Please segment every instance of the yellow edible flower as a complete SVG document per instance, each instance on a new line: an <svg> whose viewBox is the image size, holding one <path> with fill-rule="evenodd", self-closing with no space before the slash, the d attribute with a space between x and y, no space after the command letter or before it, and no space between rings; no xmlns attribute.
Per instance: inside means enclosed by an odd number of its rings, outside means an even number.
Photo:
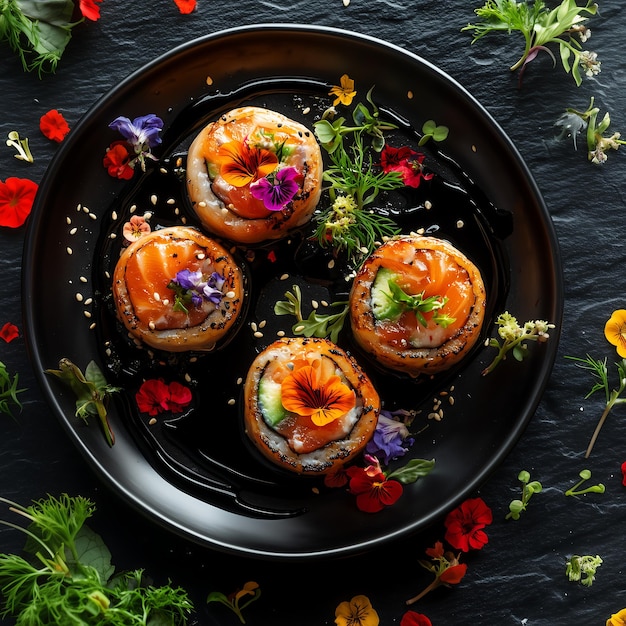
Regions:
<svg viewBox="0 0 626 626"><path fill-rule="evenodd" d="M335 106L340 103L348 107L357 93L354 88L354 80L350 78L346 73L340 78L340 86L333 86L328 94L336 96L332 106Z"/></svg>
<svg viewBox="0 0 626 626"><path fill-rule="evenodd" d="M616 347L617 352L620 357L626 358L626 310L622 309L614 311L610 318L606 323L604 333L607 341Z"/></svg>
<svg viewBox="0 0 626 626"><path fill-rule="evenodd" d="M612 615L606 622L606 626L626 626L626 609L622 609L617 613Z"/></svg>
<svg viewBox="0 0 626 626"><path fill-rule="evenodd" d="M338 626L379 626L379 616L372 606L369 598L363 595L359 595L352 598L351 602L345 601L339 604L335 612L336 617L335 622Z"/></svg>

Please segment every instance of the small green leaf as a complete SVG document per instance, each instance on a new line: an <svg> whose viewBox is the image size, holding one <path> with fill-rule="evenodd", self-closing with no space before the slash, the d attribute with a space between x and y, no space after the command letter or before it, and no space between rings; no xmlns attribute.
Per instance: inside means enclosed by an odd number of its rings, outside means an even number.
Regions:
<svg viewBox="0 0 626 626"><path fill-rule="evenodd" d="M435 460L413 459L404 466L390 473L387 477L387 479L394 479L404 484L409 484L415 482L419 478L427 476L433 469L435 465Z"/></svg>

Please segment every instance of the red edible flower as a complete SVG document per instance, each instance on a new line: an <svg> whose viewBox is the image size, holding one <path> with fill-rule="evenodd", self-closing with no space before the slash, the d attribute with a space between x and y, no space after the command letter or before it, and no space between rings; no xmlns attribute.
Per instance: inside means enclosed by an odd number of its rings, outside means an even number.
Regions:
<svg viewBox="0 0 626 626"><path fill-rule="evenodd" d="M362 511L371 513L378 512L386 506L394 504L403 493L403 488L401 483L395 480L388 480L383 472L377 459L366 455L365 458L372 464L365 468L351 467L346 470L350 480L349 485L350 492L356 496L357 507Z"/></svg>
<svg viewBox="0 0 626 626"><path fill-rule="evenodd" d="M401 618L400 626L432 626L432 623L429 618L425 615L417 613L413 611L407 611Z"/></svg>
<svg viewBox="0 0 626 626"><path fill-rule="evenodd" d="M58 110L54 109L49 111L40 118L40 129L44 136L49 139L60 143L70 131L69 126L62 114Z"/></svg>
<svg viewBox="0 0 626 626"><path fill-rule="evenodd" d="M622 479L622 483L625 487L626 485L626 462L625 462L621 464Z"/></svg>
<svg viewBox="0 0 626 626"><path fill-rule="evenodd" d="M132 178L135 170L130 166L130 155L127 142L120 140L112 143L107 150L103 160L104 167L107 168L109 175L121 179L128 180Z"/></svg>
<svg viewBox="0 0 626 626"><path fill-rule="evenodd" d="M32 210L32 207L38 187L36 183L28 179L24 179L13 177L9 177L4 182L0 181L0 226L5 226L14 228L22 225Z"/></svg>
<svg viewBox="0 0 626 626"><path fill-rule="evenodd" d="M100 8L97 3L103 2L101 0L79 0L79 7L82 15L86 18L92 21L97 21L100 17Z"/></svg>
<svg viewBox="0 0 626 626"><path fill-rule="evenodd" d="M337 488L344 487L348 483L349 477L345 467L341 466L335 469L324 475L324 486L331 488Z"/></svg>
<svg viewBox="0 0 626 626"><path fill-rule="evenodd" d="M148 414L154 416L164 411L168 411L172 413L180 413L190 403L192 396L191 391L186 387L178 382L174 381L168 385L161 379L149 379L142 384L135 397L139 410Z"/></svg>
<svg viewBox="0 0 626 626"><path fill-rule="evenodd" d="M8 343L15 339L19 336L19 332L18 327L8 321L0 330L0 336L4 341Z"/></svg>
<svg viewBox="0 0 626 626"><path fill-rule="evenodd" d="M480 497L467 500L448 514L444 522L446 529L445 540L452 546L465 552L471 549L480 549L488 542L488 538L483 529L492 522L492 511Z"/></svg>
<svg viewBox="0 0 626 626"><path fill-rule="evenodd" d="M423 170L424 155L413 150L407 147L395 148L386 144L381 154L381 167L384 173L394 172L399 172L402 176L403 183L407 186L414 188L418 187L422 179L429 180L434 177L432 173L425 174Z"/></svg>
<svg viewBox="0 0 626 626"><path fill-rule="evenodd" d="M196 0L174 0L175 3L179 10L181 14L190 14L195 10L196 6Z"/></svg>

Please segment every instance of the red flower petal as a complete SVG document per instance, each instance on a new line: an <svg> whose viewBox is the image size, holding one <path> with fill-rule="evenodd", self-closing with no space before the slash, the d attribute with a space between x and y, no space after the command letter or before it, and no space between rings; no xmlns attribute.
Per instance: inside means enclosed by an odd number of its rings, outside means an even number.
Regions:
<svg viewBox="0 0 626 626"><path fill-rule="evenodd" d="M18 327L8 321L0 330L0 336L5 342L9 343L15 339L19 336L19 332Z"/></svg>
<svg viewBox="0 0 626 626"><path fill-rule="evenodd" d="M442 572L439 578L440 581L447 584L458 584L462 579L465 575L467 570L467 565L463 563L464 564L459 564L449 567Z"/></svg>
<svg viewBox="0 0 626 626"><path fill-rule="evenodd" d="M169 394L169 386L159 379L149 379L142 384L135 397L139 410L147 413L151 416L155 416L163 411L168 409Z"/></svg>
<svg viewBox="0 0 626 626"><path fill-rule="evenodd" d="M622 478L622 483L625 487L626 485L626 462L625 462L621 464Z"/></svg>
<svg viewBox="0 0 626 626"><path fill-rule="evenodd" d="M422 614L417 613L413 611L407 611L401 618L400 626L432 626L432 623L428 617Z"/></svg>
<svg viewBox="0 0 626 626"><path fill-rule="evenodd" d="M0 181L0 226L5 226L14 228L22 225L30 213L32 209L33 202L38 188L37 184L30 180L13 177L8 177L4 183Z"/></svg>
<svg viewBox="0 0 626 626"><path fill-rule="evenodd" d="M181 14L189 14L195 10L196 6L196 0L174 0L175 3L179 10Z"/></svg>
<svg viewBox="0 0 626 626"><path fill-rule="evenodd" d="M348 475L344 467L339 467L339 468L328 473L324 477L324 486L331 488L337 488L344 487L348 482Z"/></svg>
<svg viewBox="0 0 626 626"><path fill-rule="evenodd" d="M103 2L101 0L79 0L79 7L82 15L86 18L92 21L97 21L100 17L100 8L97 3Z"/></svg>
<svg viewBox="0 0 626 626"><path fill-rule="evenodd" d="M350 477L349 489L352 494L356 495L356 503L359 510L372 513L378 512L387 506L394 504L403 493L403 487L398 481L392 480L387 480L382 473L372 476L368 475L365 469L353 467L348 469L347 472Z"/></svg>
<svg viewBox="0 0 626 626"><path fill-rule="evenodd" d="M70 131L69 126L61 113L58 110L54 109L49 111L40 118L40 129L44 136L49 139L60 143Z"/></svg>
<svg viewBox="0 0 626 626"><path fill-rule="evenodd" d="M134 175L134 169L129 165L130 155L126 141L115 141L109 146L103 159L103 164L110 176L121 179L128 180Z"/></svg>
<svg viewBox="0 0 626 626"><path fill-rule="evenodd" d="M167 401L167 408L173 413L179 413L192 401L192 393L187 387L175 381L173 381L168 388L169 397Z"/></svg>
<svg viewBox="0 0 626 626"><path fill-rule="evenodd" d="M445 539L452 547L466 552L470 549L481 549L488 541L487 535L483 530L485 526L491 523L493 518L491 510L481 498L467 499L458 507L449 513L444 522L446 529Z"/></svg>
<svg viewBox="0 0 626 626"><path fill-rule="evenodd" d="M432 558L435 559L442 557L444 555L444 551L442 542L437 541L433 547L425 550L426 554Z"/></svg>

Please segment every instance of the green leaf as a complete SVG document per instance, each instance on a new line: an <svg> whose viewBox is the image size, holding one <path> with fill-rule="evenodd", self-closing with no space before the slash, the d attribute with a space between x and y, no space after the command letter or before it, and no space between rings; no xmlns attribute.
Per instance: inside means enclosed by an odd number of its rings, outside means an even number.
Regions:
<svg viewBox="0 0 626 626"><path fill-rule="evenodd" d="M113 576L115 569L111 562L111 554L100 535L95 532L86 526L82 526L77 535L75 543L76 547L76 551L79 561L83 564L91 567L98 572L101 581L106 582Z"/></svg>
<svg viewBox="0 0 626 626"><path fill-rule="evenodd" d="M427 476L433 469L435 465L435 460L413 459L404 466L390 473L387 477L387 479L394 479L404 484L416 482L419 478Z"/></svg>

